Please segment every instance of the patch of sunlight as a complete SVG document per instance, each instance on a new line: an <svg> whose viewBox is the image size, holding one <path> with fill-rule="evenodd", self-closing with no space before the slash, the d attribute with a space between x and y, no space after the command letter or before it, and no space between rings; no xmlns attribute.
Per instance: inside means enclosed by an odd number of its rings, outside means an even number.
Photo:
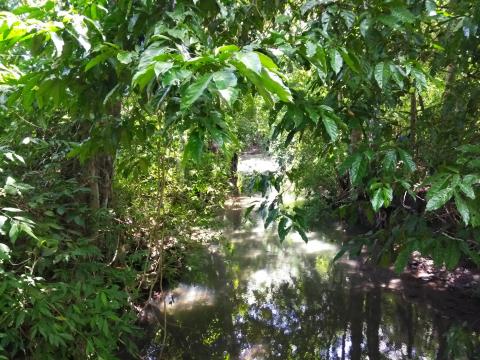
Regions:
<svg viewBox="0 0 480 360"><path fill-rule="evenodd" d="M196 307L205 306L213 306L215 303L215 295L213 290L202 286L181 284L178 287L168 292L166 300L167 300L167 313L174 313L178 311L184 311L191 310Z"/></svg>
<svg viewBox="0 0 480 360"><path fill-rule="evenodd" d="M276 161L272 158L266 155L262 154L257 154L255 155L244 155L240 156L237 169L238 173L251 174L257 172L259 173L274 172L278 171L279 167Z"/></svg>
<svg viewBox="0 0 480 360"><path fill-rule="evenodd" d="M320 234L313 232L307 234L308 240L307 244L298 233L294 232L289 234L286 241L290 246L294 245L299 252L306 254L315 254L319 253L326 252L332 253L332 258L338 250L338 246L335 245L326 241L324 237Z"/></svg>
<svg viewBox="0 0 480 360"><path fill-rule="evenodd" d="M255 344L244 350L243 349L240 355L240 359L243 360L257 360L264 359L265 357L268 353L266 348L265 345L261 344Z"/></svg>

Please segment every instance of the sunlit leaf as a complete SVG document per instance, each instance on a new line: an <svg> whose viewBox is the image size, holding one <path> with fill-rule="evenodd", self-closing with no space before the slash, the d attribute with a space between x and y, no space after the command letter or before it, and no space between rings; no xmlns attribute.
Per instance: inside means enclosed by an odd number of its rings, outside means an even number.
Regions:
<svg viewBox="0 0 480 360"><path fill-rule="evenodd" d="M181 109L184 110L188 109L203 93L213 78L213 74L205 74L199 78L187 87L186 91L182 94L181 105Z"/></svg>

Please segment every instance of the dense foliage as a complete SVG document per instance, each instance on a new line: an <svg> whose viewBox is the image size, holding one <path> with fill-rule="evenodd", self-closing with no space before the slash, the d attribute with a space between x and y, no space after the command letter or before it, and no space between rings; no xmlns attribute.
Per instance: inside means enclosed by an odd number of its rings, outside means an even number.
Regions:
<svg viewBox="0 0 480 360"><path fill-rule="evenodd" d="M121 348L136 351L130 340L135 331L133 303L174 278L182 268L183 257L198 228L207 225L227 194L237 186L234 164L239 152L254 145L280 154L283 173L263 178L258 185L291 186L304 197L304 208L283 204L282 193L262 206L268 224L277 220L280 240L294 229L306 239L305 231L323 208L335 209L345 219L368 226L370 231L346 244L342 251L356 254L365 244L373 261L394 262L400 272L415 249L452 269L462 260L479 265L480 213L478 198L480 178L479 109L480 3L467 0L232 1L228 0L135 1L23 1L7 0L0 5L0 293L0 357L67 358L114 358Z"/></svg>

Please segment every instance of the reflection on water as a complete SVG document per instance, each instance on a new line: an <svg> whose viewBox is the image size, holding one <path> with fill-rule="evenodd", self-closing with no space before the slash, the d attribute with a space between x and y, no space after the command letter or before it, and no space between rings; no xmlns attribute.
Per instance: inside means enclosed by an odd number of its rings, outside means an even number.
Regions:
<svg viewBox="0 0 480 360"><path fill-rule="evenodd" d="M265 230L261 219L257 218L247 223L241 215L253 198L237 198L228 204L224 214L226 243L221 246L205 249L203 266L185 278L183 283L167 295L169 338L163 357L174 359L426 359L476 359L478 339L474 329L480 326L480 317L477 308L463 316L453 310L448 317L435 305L434 296L411 290L411 286L398 277L377 275L360 270L355 262L345 261L331 268L329 264L337 249L328 239L339 243L346 234L339 229L308 234L311 240L306 244L296 236L292 236L280 245L274 229ZM154 345L148 353L154 354ZM469 325L462 323L467 318Z"/></svg>

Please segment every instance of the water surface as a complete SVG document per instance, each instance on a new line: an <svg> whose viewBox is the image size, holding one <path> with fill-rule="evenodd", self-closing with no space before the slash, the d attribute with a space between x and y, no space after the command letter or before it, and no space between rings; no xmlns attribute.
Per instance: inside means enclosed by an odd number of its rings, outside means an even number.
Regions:
<svg viewBox="0 0 480 360"><path fill-rule="evenodd" d="M265 230L263 220L256 215L249 221L244 220L243 213L255 198L249 197L236 197L228 202L220 221L224 223L223 241L205 248L196 255L196 264L179 285L167 294L168 343L163 357L175 359L455 359L477 359L478 336L475 331L480 323L479 307L462 311L462 302L447 303L446 309L435 303L437 293L423 291L421 285L407 282L387 272L366 271L359 268L357 263L345 260L332 267L329 263L337 250L337 245L348 236L340 226L332 224L310 235L307 245L296 235L290 236L281 245L274 228ZM238 167L250 171L259 161L248 158L247 164ZM151 359L155 359L156 348L154 344L150 349ZM264 169L269 159L261 158L261 164Z"/></svg>

